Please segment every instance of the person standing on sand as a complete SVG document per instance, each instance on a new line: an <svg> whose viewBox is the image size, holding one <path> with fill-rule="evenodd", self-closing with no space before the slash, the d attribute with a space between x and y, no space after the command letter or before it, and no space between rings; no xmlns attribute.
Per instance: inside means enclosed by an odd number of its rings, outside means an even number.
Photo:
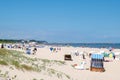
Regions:
<svg viewBox="0 0 120 80"><path fill-rule="evenodd" d="M82 54L83 59L86 59L84 54Z"/></svg>
<svg viewBox="0 0 120 80"><path fill-rule="evenodd" d="M110 53L113 49L112 47L109 47L109 48Z"/></svg>
<svg viewBox="0 0 120 80"><path fill-rule="evenodd" d="M1 48L4 48L4 44L3 45L2 43Z"/></svg>
<svg viewBox="0 0 120 80"><path fill-rule="evenodd" d="M89 58L91 58L92 53L89 53Z"/></svg>

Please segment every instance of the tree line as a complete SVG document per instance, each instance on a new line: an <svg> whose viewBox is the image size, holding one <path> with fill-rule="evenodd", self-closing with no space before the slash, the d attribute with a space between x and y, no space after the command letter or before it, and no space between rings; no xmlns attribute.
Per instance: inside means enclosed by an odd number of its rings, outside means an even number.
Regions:
<svg viewBox="0 0 120 80"><path fill-rule="evenodd" d="M33 40L24 40L20 39L22 40L9 39L0 39L0 43L26 43L31 42L44 43L49 43L47 41L43 41Z"/></svg>

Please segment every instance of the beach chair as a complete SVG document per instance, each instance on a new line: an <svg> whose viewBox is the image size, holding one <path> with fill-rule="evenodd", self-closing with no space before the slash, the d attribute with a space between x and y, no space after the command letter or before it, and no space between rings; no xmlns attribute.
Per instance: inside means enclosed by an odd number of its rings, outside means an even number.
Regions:
<svg viewBox="0 0 120 80"><path fill-rule="evenodd" d="M67 60L72 61L72 58L70 54L65 54L64 56L64 60Z"/></svg>
<svg viewBox="0 0 120 80"><path fill-rule="evenodd" d="M91 62L90 71L100 72L104 72L105 71L103 63L104 57L102 54L92 54L91 58Z"/></svg>

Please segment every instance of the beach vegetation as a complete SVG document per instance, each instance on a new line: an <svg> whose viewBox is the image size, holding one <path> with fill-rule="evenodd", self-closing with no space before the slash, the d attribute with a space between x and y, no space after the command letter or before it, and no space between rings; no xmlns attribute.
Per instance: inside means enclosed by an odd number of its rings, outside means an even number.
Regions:
<svg viewBox="0 0 120 80"><path fill-rule="evenodd" d="M60 78L62 78L62 74L61 73L57 73L57 77Z"/></svg>
<svg viewBox="0 0 120 80"><path fill-rule="evenodd" d="M8 65L8 63L6 61L0 60L0 64L3 65Z"/></svg>
<svg viewBox="0 0 120 80"><path fill-rule="evenodd" d="M69 80L70 78L70 76L65 74L65 75Z"/></svg>
<svg viewBox="0 0 120 80"><path fill-rule="evenodd" d="M67 78L68 79L70 79L70 77L66 74L62 72L55 69L54 68L53 66L55 65L56 66L62 66L66 64L64 61L54 60L45 59L35 58L31 58L25 55L25 53L13 50L1 49L0 50L0 65L9 66L9 69L14 70L15 68L23 71L25 70L28 71L43 72L44 74L48 74L50 76L56 76L57 78L61 78L62 80L63 76ZM17 77L15 76L11 77L14 79ZM5 76L8 74L4 74Z"/></svg>
<svg viewBox="0 0 120 80"><path fill-rule="evenodd" d="M17 68L19 69L20 67L20 65L18 61L12 60L12 65L13 65Z"/></svg>
<svg viewBox="0 0 120 80"><path fill-rule="evenodd" d="M21 67L22 68L29 71L34 70L34 68L25 64L22 64Z"/></svg>
<svg viewBox="0 0 120 80"><path fill-rule="evenodd" d="M0 56L4 56L8 54L10 52L6 51L6 49L0 49Z"/></svg>
<svg viewBox="0 0 120 80"><path fill-rule="evenodd" d="M28 42L27 40L21 40L23 39L18 40L14 39L0 39L0 43L21 43L23 41L26 43ZM29 40L29 42L38 42L36 43L42 44L49 43L47 41L43 41L33 40Z"/></svg>
<svg viewBox="0 0 120 80"><path fill-rule="evenodd" d="M33 80L37 80L35 77Z"/></svg>

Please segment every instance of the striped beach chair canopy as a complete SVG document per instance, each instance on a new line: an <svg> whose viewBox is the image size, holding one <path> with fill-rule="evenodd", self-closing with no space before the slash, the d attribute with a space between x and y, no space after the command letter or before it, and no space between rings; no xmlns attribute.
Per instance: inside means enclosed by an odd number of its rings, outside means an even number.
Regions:
<svg viewBox="0 0 120 80"><path fill-rule="evenodd" d="M103 54L92 54L91 58L96 59L103 59L104 55L103 57Z"/></svg>

